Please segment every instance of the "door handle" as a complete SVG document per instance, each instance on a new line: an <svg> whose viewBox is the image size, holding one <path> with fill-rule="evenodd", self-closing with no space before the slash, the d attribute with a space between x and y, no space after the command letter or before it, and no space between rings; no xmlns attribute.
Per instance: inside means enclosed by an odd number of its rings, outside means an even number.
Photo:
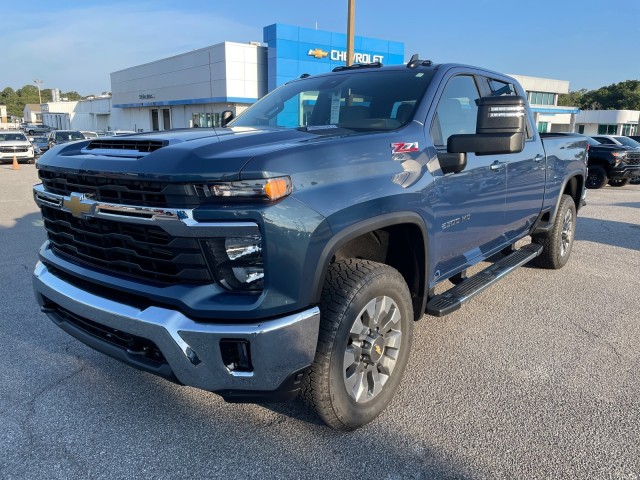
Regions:
<svg viewBox="0 0 640 480"><path fill-rule="evenodd" d="M498 171L501 169L504 162L500 162L496 160L495 162L490 165L490 169L493 171Z"/></svg>
<svg viewBox="0 0 640 480"><path fill-rule="evenodd" d="M543 161L545 157L543 155L539 154L538 154L533 158L534 162L539 163Z"/></svg>

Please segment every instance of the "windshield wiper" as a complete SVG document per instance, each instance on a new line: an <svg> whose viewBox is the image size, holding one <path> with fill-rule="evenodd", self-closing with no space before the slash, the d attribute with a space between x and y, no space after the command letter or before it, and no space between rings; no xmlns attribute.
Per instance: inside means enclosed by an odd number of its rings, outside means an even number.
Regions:
<svg viewBox="0 0 640 480"><path fill-rule="evenodd" d="M319 135L339 135L349 133L353 133L354 130L341 127L334 124L327 125L311 125L299 127L298 126L297 130L305 132L312 133Z"/></svg>

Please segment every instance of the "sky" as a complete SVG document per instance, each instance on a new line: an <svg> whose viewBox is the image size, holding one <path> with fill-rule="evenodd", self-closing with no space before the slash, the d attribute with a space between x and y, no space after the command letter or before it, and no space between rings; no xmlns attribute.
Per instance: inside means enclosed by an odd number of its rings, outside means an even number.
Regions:
<svg viewBox="0 0 640 480"><path fill-rule="evenodd" d="M31 0L26 4L4 4L1 15L3 27L0 31L0 90L9 87L16 89L40 79L42 89L57 88L64 92L77 91L81 96L111 91L109 73L226 41L242 42L263 41L262 28L275 22L346 33L348 0L324 0L317 2L304 2L300 0L183 0L179 2L122 0L99 1L85 0ZM355 35L404 42L407 60L414 52L437 63L461 63L479 66L505 73L569 80L571 90L594 89L622 81L640 79L640 0L508 0L356 0Z"/></svg>

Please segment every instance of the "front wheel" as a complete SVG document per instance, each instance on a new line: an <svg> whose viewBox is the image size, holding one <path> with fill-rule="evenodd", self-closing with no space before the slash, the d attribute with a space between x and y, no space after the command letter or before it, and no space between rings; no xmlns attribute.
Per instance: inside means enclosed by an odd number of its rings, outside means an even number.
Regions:
<svg viewBox="0 0 640 480"><path fill-rule="evenodd" d="M567 263L572 247L575 235L576 211L576 207L573 198L568 195L562 195L559 207L551 230L543 234L539 234L532 236L532 242L543 246L543 250L541 254L534 259L534 264L540 267L550 269L558 269L563 267Z"/></svg>
<svg viewBox="0 0 640 480"><path fill-rule="evenodd" d="M316 354L309 374L305 377L301 393L304 401L313 408L325 423L334 429L348 431L356 429L370 422L378 416L390 402L399 384L408 361L413 327L413 311L411 297L406 282L398 271L387 265L359 259L350 259L337 262L330 266L322 293L320 334Z"/></svg>
<svg viewBox="0 0 640 480"><path fill-rule="evenodd" d="M603 187L608 183L608 178L606 170L602 167L598 165L588 166L588 172L586 182L586 187L592 189L598 189Z"/></svg>

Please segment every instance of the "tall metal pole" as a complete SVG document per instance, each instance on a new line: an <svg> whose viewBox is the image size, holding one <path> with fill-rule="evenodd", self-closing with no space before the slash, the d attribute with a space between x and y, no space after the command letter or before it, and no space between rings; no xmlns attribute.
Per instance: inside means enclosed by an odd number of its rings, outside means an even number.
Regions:
<svg viewBox="0 0 640 480"><path fill-rule="evenodd" d="M41 94L40 85L44 82L41 80L36 79L35 81L34 79L34 83L37 85L39 97L39 103L42 104Z"/></svg>
<svg viewBox="0 0 640 480"><path fill-rule="evenodd" d="M354 50L354 43L355 21L355 0L348 0L348 13L347 36L347 56L346 65L348 66L353 64Z"/></svg>

